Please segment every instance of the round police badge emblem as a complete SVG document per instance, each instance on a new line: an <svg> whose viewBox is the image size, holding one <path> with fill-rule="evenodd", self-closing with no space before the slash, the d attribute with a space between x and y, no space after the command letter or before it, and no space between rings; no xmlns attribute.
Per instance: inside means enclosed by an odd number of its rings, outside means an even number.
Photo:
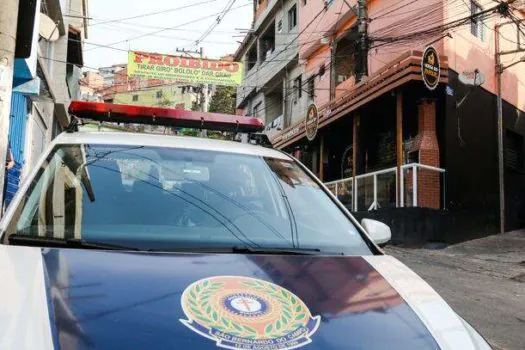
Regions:
<svg viewBox="0 0 525 350"><path fill-rule="evenodd" d="M217 276L196 281L185 289L182 296L182 308L188 320L179 320L193 331L216 342L217 347L232 349L293 349L301 347L311 342L311 336L317 331L320 321L320 316L313 317L305 303L289 291L275 284L254 278L229 276Z"/></svg>

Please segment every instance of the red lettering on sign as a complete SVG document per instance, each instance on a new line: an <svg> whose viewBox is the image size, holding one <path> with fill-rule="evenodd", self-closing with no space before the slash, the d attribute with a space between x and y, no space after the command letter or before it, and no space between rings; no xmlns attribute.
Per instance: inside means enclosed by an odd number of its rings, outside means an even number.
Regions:
<svg viewBox="0 0 525 350"><path fill-rule="evenodd" d="M163 65L163 57L164 56L160 55L153 54L149 56L149 64L154 65Z"/></svg>
<svg viewBox="0 0 525 350"><path fill-rule="evenodd" d="M210 62L209 67L210 70L215 71L219 71L222 69L218 66L218 62Z"/></svg>
<svg viewBox="0 0 525 350"><path fill-rule="evenodd" d="M187 62L190 61L186 58L180 58L180 66L185 67L189 67L189 63Z"/></svg>
<svg viewBox="0 0 525 350"><path fill-rule="evenodd" d="M200 62L199 60L191 59L189 61L189 67L192 68L199 68L201 67Z"/></svg>
<svg viewBox="0 0 525 350"><path fill-rule="evenodd" d="M179 65L180 61L178 57L168 56L167 55L164 59L164 64L169 66L173 66L175 67Z"/></svg>
<svg viewBox="0 0 525 350"><path fill-rule="evenodd" d="M236 63L227 63L229 64L225 65L225 70L228 72L233 73L238 72L240 68L238 64Z"/></svg>
<svg viewBox="0 0 525 350"><path fill-rule="evenodd" d="M143 63L143 60L149 57L149 55L142 53L136 52L135 55L134 63L139 63L139 64Z"/></svg>

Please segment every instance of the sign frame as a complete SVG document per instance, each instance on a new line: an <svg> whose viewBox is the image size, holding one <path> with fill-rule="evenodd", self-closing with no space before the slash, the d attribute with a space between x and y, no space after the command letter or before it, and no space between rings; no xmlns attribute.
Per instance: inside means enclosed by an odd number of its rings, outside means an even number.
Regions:
<svg viewBox="0 0 525 350"><path fill-rule="evenodd" d="M319 126L319 112L317 106L318 105L311 103L308 108L305 119L305 134L307 138L309 141L313 141L317 135ZM315 127L313 130L313 132L309 132L309 127L311 128L313 127L309 125L313 123L311 118L309 118L312 113L312 118L315 118Z"/></svg>
<svg viewBox="0 0 525 350"><path fill-rule="evenodd" d="M428 45L423 52L421 62L421 74L423 82L427 88L431 91L435 90L439 86L441 74L441 64L438 51L432 45ZM425 69L431 69L438 73L433 84L429 81L425 73ZM434 54L434 62L427 62L427 57L431 57L430 54Z"/></svg>
<svg viewBox="0 0 525 350"><path fill-rule="evenodd" d="M137 51L128 51L128 66L127 75L130 77L137 77L147 79L167 80L187 83L192 84L205 84L231 86L237 86L241 85L244 77L244 64L241 62L237 62L226 60L219 60L169 55L169 54L152 53Z"/></svg>

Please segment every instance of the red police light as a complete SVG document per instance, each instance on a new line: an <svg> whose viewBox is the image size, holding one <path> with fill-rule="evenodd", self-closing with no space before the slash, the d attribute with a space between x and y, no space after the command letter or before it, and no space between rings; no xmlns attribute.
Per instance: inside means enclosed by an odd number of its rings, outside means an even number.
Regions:
<svg viewBox="0 0 525 350"><path fill-rule="evenodd" d="M114 104L96 102L74 101L70 103L69 112L78 118L106 122L129 123L167 126L236 132L247 133L258 132L264 130L264 124L258 119L254 117L250 117L216 113L201 112L197 112L180 109Z"/></svg>

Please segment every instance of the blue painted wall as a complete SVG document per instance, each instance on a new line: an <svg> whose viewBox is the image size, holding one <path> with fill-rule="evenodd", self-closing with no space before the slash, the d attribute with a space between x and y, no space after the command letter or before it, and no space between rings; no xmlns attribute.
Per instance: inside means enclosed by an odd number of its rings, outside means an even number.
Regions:
<svg viewBox="0 0 525 350"><path fill-rule="evenodd" d="M13 93L12 97L11 108L9 134L9 143L15 162L15 166L11 169L7 171L5 199L6 207L10 203L13 197L19 188L21 171L22 171L25 161L24 150L25 145L26 127L28 118L27 101L27 97L19 93Z"/></svg>

